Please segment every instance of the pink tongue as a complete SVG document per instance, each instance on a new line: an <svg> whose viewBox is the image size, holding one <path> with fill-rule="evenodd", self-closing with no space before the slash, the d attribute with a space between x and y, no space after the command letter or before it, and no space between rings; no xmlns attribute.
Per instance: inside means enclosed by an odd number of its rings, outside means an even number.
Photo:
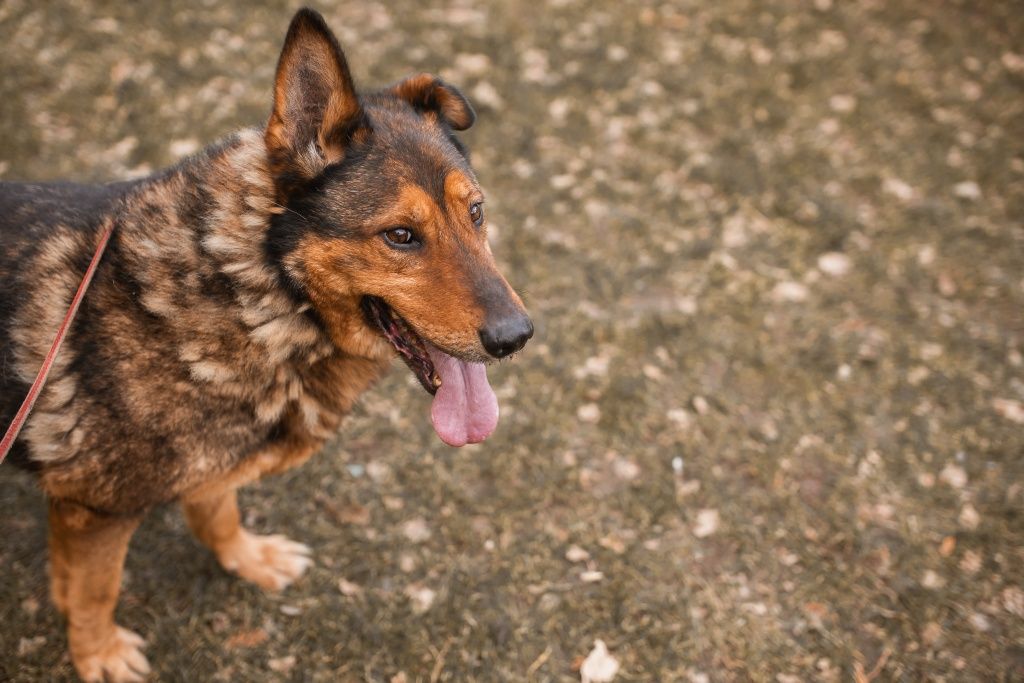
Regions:
<svg viewBox="0 0 1024 683"><path fill-rule="evenodd" d="M498 419L498 406L497 399L487 380L485 364L481 363L470 363L458 360L427 343L427 350L443 383L434 396L431 411L432 422L438 436L448 445L460 447L469 443L479 443L488 437L495 429Z"/></svg>

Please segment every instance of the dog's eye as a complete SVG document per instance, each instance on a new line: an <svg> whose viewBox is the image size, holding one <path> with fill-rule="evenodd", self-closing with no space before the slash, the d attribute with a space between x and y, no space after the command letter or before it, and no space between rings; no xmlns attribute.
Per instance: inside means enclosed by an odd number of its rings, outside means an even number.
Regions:
<svg viewBox="0 0 1024 683"><path fill-rule="evenodd" d="M385 240L390 246L407 249L419 246L419 243L412 231L406 228L400 227L396 227L388 230L383 233Z"/></svg>
<svg viewBox="0 0 1024 683"><path fill-rule="evenodd" d="M475 227L479 227L482 225L484 217L483 205L479 201L471 205L469 210L471 219Z"/></svg>

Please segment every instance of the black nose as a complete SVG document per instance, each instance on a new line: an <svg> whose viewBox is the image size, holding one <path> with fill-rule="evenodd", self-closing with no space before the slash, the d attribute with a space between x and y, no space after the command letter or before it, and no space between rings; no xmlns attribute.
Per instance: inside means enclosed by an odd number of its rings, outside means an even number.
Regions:
<svg viewBox="0 0 1024 683"><path fill-rule="evenodd" d="M534 329L530 318L521 312L487 323L479 332L479 336L484 347L488 353L496 358L503 358L521 349L533 335Z"/></svg>

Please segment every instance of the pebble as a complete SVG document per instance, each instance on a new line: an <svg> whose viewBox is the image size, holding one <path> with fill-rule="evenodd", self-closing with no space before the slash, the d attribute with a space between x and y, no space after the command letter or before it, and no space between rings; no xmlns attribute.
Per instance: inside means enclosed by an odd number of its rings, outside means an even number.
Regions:
<svg viewBox="0 0 1024 683"><path fill-rule="evenodd" d="M592 650L583 661L580 668L581 683L609 683L615 679L620 667L620 663L609 651L603 640L596 639Z"/></svg>
<svg viewBox="0 0 1024 683"><path fill-rule="evenodd" d="M593 424L599 422L601 415L600 407L594 403L588 403L580 406L577 410L577 417L580 421Z"/></svg>
<svg viewBox="0 0 1024 683"><path fill-rule="evenodd" d="M574 563L583 562L590 559L591 556L589 552L577 545L572 545L566 552L565 556L567 560Z"/></svg>
<svg viewBox="0 0 1024 683"><path fill-rule="evenodd" d="M961 527L971 531L976 530L980 522L980 515L973 505L969 503L962 508L958 517L958 521Z"/></svg>
<svg viewBox="0 0 1024 683"><path fill-rule="evenodd" d="M420 583L415 583L407 586L404 592L409 599L414 613L418 614L422 614L428 611L432 606L436 598L436 591Z"/></svg>
<svg viewBox="0 0 1024 683"><path fill-rule="evenodd" d="M693 529L694 535L699 538L704 538L713 534L718 530L720 522L720 516L718 510L712 509L702 509L697 513L696 522Z"/></svg>
<svg viewBox="0 0 1024 683"><path fill-rule="evenodd" d="M971 200L978 200L981 196L981 189L977 183L970 181L967 181L956 184L954 187L954 194L959 198Z"/></svg>
<svg viewBox="0 0 1024 683"><path fill-rule="evenodd" d="M793 281L787 281L776 284L772 291L771 295L774 300L778 302L790 302L797 303L806 301L809 292L806 286L800 283Z"/></svg>
<svg viewBox="0 0 1024 683"><path fill-rule="evenodd" d="M939 480L954 488L960 489L964 487L968 480L965 470L960 466L952 464L948 464L942 470L939 476Z"/></svg>
<svg viewBox="0 0 1024 683"><path fill-rule="evenodd" d="M828 275L835 277L839 277L847 274L850 270L852 266L850 258L841 252L828 252L818 257L817 263L819 270Z"/></svg>
<svg viewBox="0 0 1024 683"><path fill-rule="evenodd" d="M429 539L432 535L426 521L420 517L407 520L402 526L403 533L405 537L414 543L421 543Z"/></svg>

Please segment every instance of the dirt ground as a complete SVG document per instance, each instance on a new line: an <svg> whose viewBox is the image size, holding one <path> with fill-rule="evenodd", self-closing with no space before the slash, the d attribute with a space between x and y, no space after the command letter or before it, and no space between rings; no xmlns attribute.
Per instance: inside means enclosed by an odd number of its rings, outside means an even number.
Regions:
<svg viewBox="0 0 1024 683"><path fill-rule="evenodd" d="M1024 9L1019 2L841 0L501 1L351 1L321 4L363 85L382 85L417 70L432 70L464 88L478 108L479 123L466 135L487 194L496 252L511 282L523 291L538 330L527 350L490 371L504 415L497 433L483 446L451 450L432 435L427 397L400 365L364 399L337 440L307 466L244 491L245 517L256 530L285 533L314 547L317 566L281 595L268 595L229 576L190 538L176 508L155 510L132 542L118 619L147 637L151 661L161 681L579 681L578 663L600 637L622 665L616 681L1024 681ZM2 0L0 15L0 176L11 179L112 179L142 175L269 113L271 78L292 5ZM72 680L62 627L47 598L44 503L31 477L4 465L0 477L0 680Z"/></svg>

